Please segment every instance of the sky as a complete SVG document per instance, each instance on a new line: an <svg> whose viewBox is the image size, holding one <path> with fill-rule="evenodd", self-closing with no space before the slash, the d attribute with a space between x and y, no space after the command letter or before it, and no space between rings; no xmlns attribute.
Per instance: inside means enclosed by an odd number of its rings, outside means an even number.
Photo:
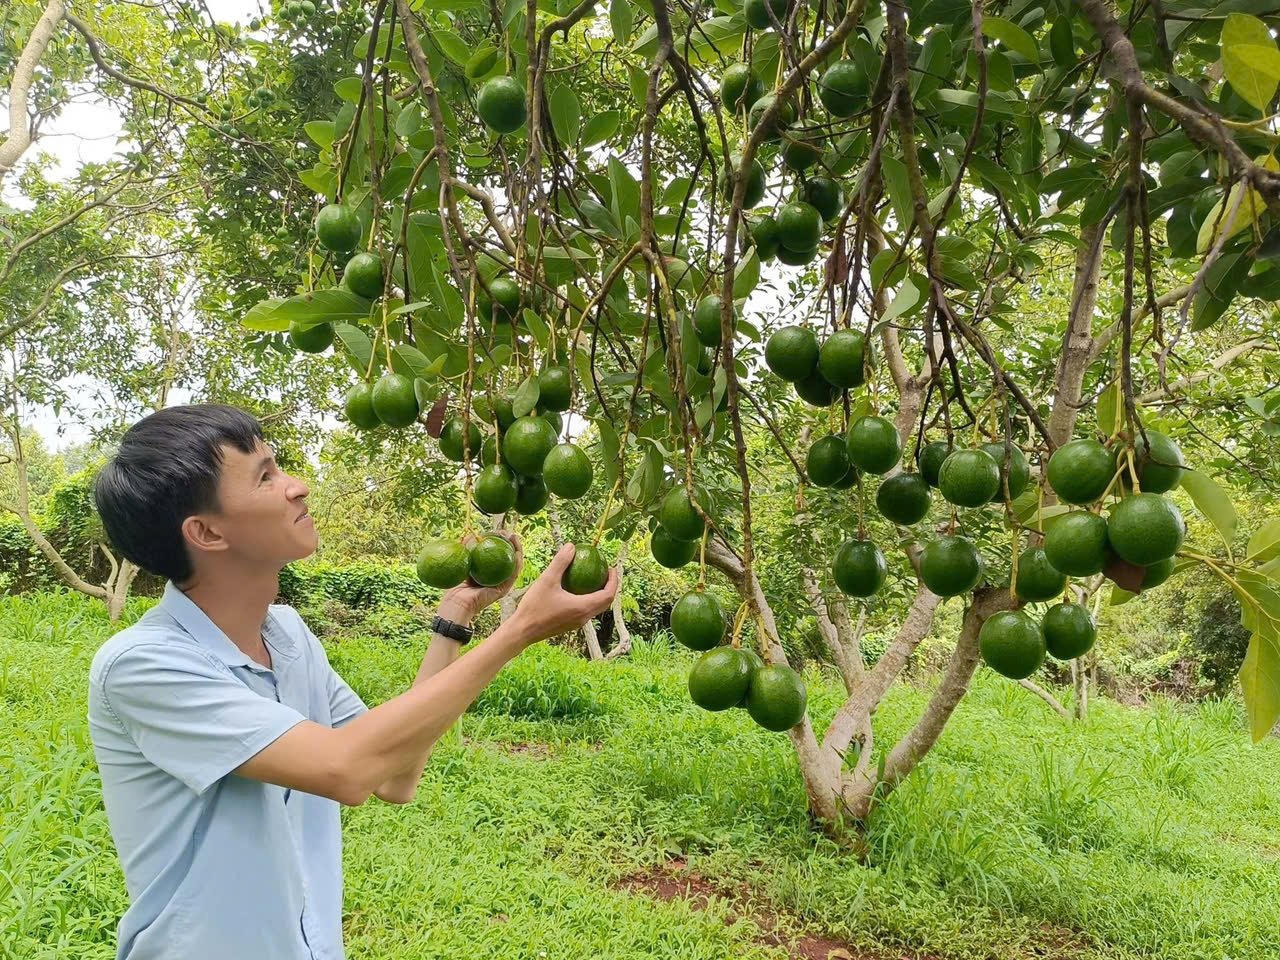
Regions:
<svg viewBox="0 0 1280 960"><path fill-rule="evenodd" d="M120 114L107 102L78 102L69 105L43 132L38 142L27 151L26 158L42 151L55 159L51 174L62 180L74 176L83 163L108 155L116 150L122 130ZM81 424L56 416L51 407L24 410L24 421L32 423L54 450L88 440L88 430ZM219 22L246 22L261 12L258 0L207 0L207 8ZM13 186L17 178L16 172L8 177L0 202L16 206L20 203ZM88 389L88 382L82 378L69 381L70 386ZM175 390L173 400L180 403L184 398Z"/></svg>

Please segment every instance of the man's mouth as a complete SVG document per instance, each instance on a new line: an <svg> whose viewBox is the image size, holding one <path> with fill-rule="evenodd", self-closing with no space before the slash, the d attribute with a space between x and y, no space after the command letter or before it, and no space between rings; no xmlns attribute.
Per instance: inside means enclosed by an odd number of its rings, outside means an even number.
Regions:
<svg viewBox="0 0 1280 960"><path fill-rule="evenodd" d="M304 510L300 516L295 520L295 523L306 521L312 522L310 516L309 511Z"/></svg>

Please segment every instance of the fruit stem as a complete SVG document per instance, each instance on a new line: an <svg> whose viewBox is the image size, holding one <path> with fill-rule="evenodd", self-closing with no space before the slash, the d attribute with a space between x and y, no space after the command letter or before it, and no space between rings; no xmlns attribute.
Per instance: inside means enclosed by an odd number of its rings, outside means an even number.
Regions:
<svg viewBox="0 0 1280 960"><path fill-rule="evenodd" d="M740 636L742 627L749 608L748 603L744 600L740 605L735 616L731 638L731 646L735 648L740 648Z"/></svg>
<svg viewBox="0 0 1280 960"><path fill-rule="evenodd" d="M1011 538L1011 551L1012 555L1011 562L1009 593L1011 603L1016 607L1018 600L1016 589L1016 581L1018 568L1020 540L1021 534L1019 530L1015 529Z"/></svg>
<svg viewBox="0 0 1280 960"><path fill-rule="evenodd" d="M597 523L592 542L593 545L598 545L603 534L604 530L604 525L608 518L617 492L619 490L622 480L621 472L618 478L615 482L608 495L605 506Z"/></svg>
<svg viewBox="0 0 1280 960"><path fill-rule="evenodd" d="M697 583L697 588L700 592L705 589L706 581L706 547L709 530L705 525L700 541L699 556L699 575Z"/></svg>

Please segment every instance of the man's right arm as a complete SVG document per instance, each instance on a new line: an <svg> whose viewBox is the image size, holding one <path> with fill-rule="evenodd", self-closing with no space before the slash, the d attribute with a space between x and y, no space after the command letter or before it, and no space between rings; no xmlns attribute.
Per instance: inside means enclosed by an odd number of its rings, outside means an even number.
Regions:
<svg viewBox="0 0 1280 960"><path fill-rule="evenodd" d="M507 663L530 645L576 626L609 607L617 588L616 570L600 592L579 596L564 591L560 581L574 551L564 548L523 597L518 611L491 635L446 668L397 697L371 709L337 730L309 721L300 722L233 771L238 775L331 798L348 805L360 805L382 784L427 752Z"/></svg>

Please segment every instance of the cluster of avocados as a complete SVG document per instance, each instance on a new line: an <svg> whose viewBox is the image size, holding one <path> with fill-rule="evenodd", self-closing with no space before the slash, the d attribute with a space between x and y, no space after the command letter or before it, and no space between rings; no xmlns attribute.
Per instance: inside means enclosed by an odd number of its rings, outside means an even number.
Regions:
<svg viewBox="0 0 1280 960"><path fill-rule="evenodd" d="M806 687L797 672L784 664L766 664L758 654L747 648L725 643L727 622L723 608L715 596L699 586L681 597L673 607L670 619L671 632L682 645L702 653L689 674L688 687L692 701L706 710L717 711L743 706L755 722L764 729L779 732L795 727L804 717L807 700Z"/></svg>
<svg viewBox="0 0 1280 960"><path fill-rule="evenodd" d="M782 379L791 383L799 397L814 407L827 407L837 402L843 391L857 388L865 384L867 369L875 363L868 351L864 333L850 329L838 329L820 343L814 331L808 327L793 325L781 328L771 334L765 345L765 361L770 370Z"/></svg>
<svg viewBox="0 0 1280 960"><path fill-rule="evenodd" d="M495 534L488 534L471 543L445 538L432 540L425 544L418 556L416 570L419 579L426 584L441 589L449 589L467 581L477 586L494 587L510 580L518 573L516 552L510 541ZM566 591L579 595L594 593L604 587L608 577L608 562L595 544L576 544L574 558L566 569L561 582Z"/></svg>

